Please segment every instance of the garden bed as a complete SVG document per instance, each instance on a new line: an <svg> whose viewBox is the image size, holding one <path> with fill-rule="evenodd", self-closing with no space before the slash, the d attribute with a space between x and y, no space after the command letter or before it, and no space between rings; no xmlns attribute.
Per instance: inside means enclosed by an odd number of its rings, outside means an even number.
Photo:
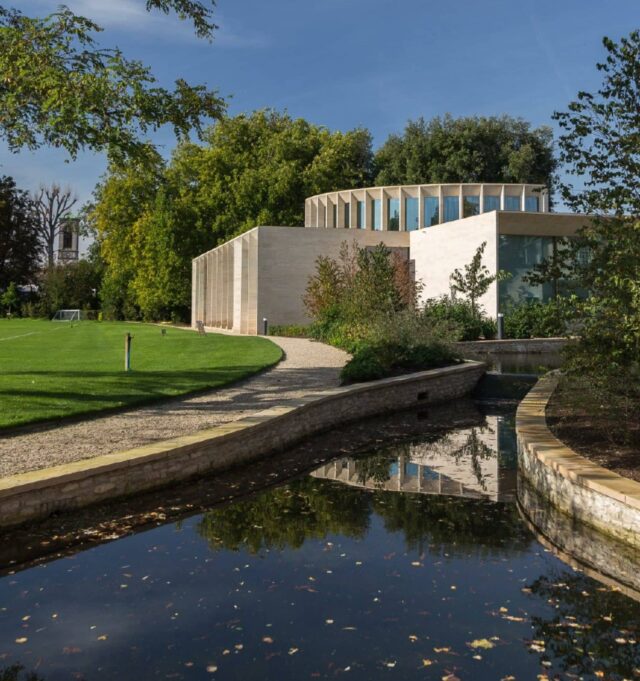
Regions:
<svg viewBox="0 0 640 681"><path fill-rule="evenodd" d="M547 423L554 435L577 453L589 459L594 463L620 475L640 482L640 401L623 411L612 409L595 399L581 379L569 379L565 377L560 382L550 400L546 411Z"/></svg>

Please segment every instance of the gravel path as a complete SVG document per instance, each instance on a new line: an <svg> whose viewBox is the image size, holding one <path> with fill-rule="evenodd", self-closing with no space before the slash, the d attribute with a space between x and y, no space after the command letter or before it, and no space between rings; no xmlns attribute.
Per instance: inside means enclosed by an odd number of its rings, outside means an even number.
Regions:
<svg viewBox="0 0 640 681"><path fill-rule="evenodd" d="M274 368L234 385L190 398L169 401L108 416L90 418L86 421L39 429L0 438L0 477L20 473L111 453L190 433L234 420L312 391L338 385L338 375L348 356L341 350L305 339L291 338L271 338L285 352L285 358Z"/></svg>

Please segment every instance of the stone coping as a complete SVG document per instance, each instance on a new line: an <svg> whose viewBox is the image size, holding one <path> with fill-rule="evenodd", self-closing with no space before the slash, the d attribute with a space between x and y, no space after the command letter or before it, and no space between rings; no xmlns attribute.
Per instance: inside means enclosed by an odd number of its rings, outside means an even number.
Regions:
<svg viewBox="0 0 640 681"><path fill-rule="evenodd" d="M311 392L305 396L213 428L132 449L11 476L0 479L0 526L14 525L59 511L146 490L157 489L172 483L250 462L285 448L306 437L336 425L368 416L422 404L427 405L457 398L469 393L485 370L484 363L467 361L457 365L363 383Z"/></svg>
<svg viewBox="0 0 640 681"><path fill-rule="evenodd" d="M520 452L519 465L524 475L542 495L562 510L608 534L640 547L640 483L636 482L595 464L567 446L552 434L546 423L546 407L559 381L558 375L552 372L543 376L521 402L516 412L516 430Z"/></svg>

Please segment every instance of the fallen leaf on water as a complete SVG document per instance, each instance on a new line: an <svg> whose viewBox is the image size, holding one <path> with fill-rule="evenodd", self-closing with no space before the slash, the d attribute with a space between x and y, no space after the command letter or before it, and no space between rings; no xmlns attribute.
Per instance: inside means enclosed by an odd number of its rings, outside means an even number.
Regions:
<svg viewBox="0 0 640 681"><path fill-rule="evenodd" d="M397 662L394 660L395 661L385 662L385 666L389 668L393 668L396 666Z"/></svg>
<svg viewBox="0 0 640 681"><path fill-rule="evenodd" d="M215 665L209 665L206 667L206 671L210 673L213 673L217 671L218 667Z"/></svg>
<svg viewBox="0 0 640 681"><path fill-rule="evenodd" d="M492 649L496 645L484 637L483 639L477 639L467 644L472 648L477 649Z"/></svg>
<svg viewBox="0 0 640 681"><path fill-rule="evenodd" d="M415 642L419 639L418 638L417 636L412 634L413 635L409 635L409 637L408 637L411 642Z"/></svg>
<svg viewBox="0 0 640 681"><path fill-rule="evenodd" d="M289 655L293 655L299 651L299 649L294 647L293 647L289 649L288 653Z"/></svg>
<svg viewBox="0 0 640 681"><path fill-rule="evenodd" d="M15 642L19 644L23 644L27 642L28 639L25 637L20 637L15 640Z"/></svg>
<svg viewBox="0 0 640 681"><path fill-rule="evenodd" d="M423 658L422 661L423 667L427 667L432 665L433 663L433 661L427 658Z"/></svg>
<svg viewBox="0 0 640 681"><path fill-rule="evenodd" d="M271 644L273 643L273 639L271 637L267 636L266 636L262 638L262 640L264 643Z"/></svg>
<svg viewBox="0 0 640 681"><path fill-rule="evenodd" d="M97 637L97 640L102 641L103 641L107 640L108 636L106 635L101 635Z"/></svg>
<svg viewBox="0 0 640 681"><path fill-rule="evenodd" d="M433 648L434 652L439 653L446 653L450 652L450 647L441 647L439 648Z"/></svg>

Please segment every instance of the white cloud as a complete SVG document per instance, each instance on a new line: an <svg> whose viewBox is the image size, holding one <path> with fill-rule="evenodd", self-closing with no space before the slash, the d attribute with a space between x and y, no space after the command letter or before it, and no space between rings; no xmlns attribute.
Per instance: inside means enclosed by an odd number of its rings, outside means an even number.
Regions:
<svg viewBox="0 0 640 681"><path fill-rule="evenodd" d="M146 12L144 0L31 0L30 4L35 9L48 12L55 11L61 3L65 4L75 13L86 17L94 21L103 28L113 28L124 32L142 34L146 36L160 36L173 42L193 42L208 46L210 44L195 35L192 24L188 20L180 21L173 12L167 15L159 11ZM213 21L221 27L214 32L213 47L236 48L262 48L269 44L265 36L253 31L235 31L220 14L216 13Z"/></svg>

